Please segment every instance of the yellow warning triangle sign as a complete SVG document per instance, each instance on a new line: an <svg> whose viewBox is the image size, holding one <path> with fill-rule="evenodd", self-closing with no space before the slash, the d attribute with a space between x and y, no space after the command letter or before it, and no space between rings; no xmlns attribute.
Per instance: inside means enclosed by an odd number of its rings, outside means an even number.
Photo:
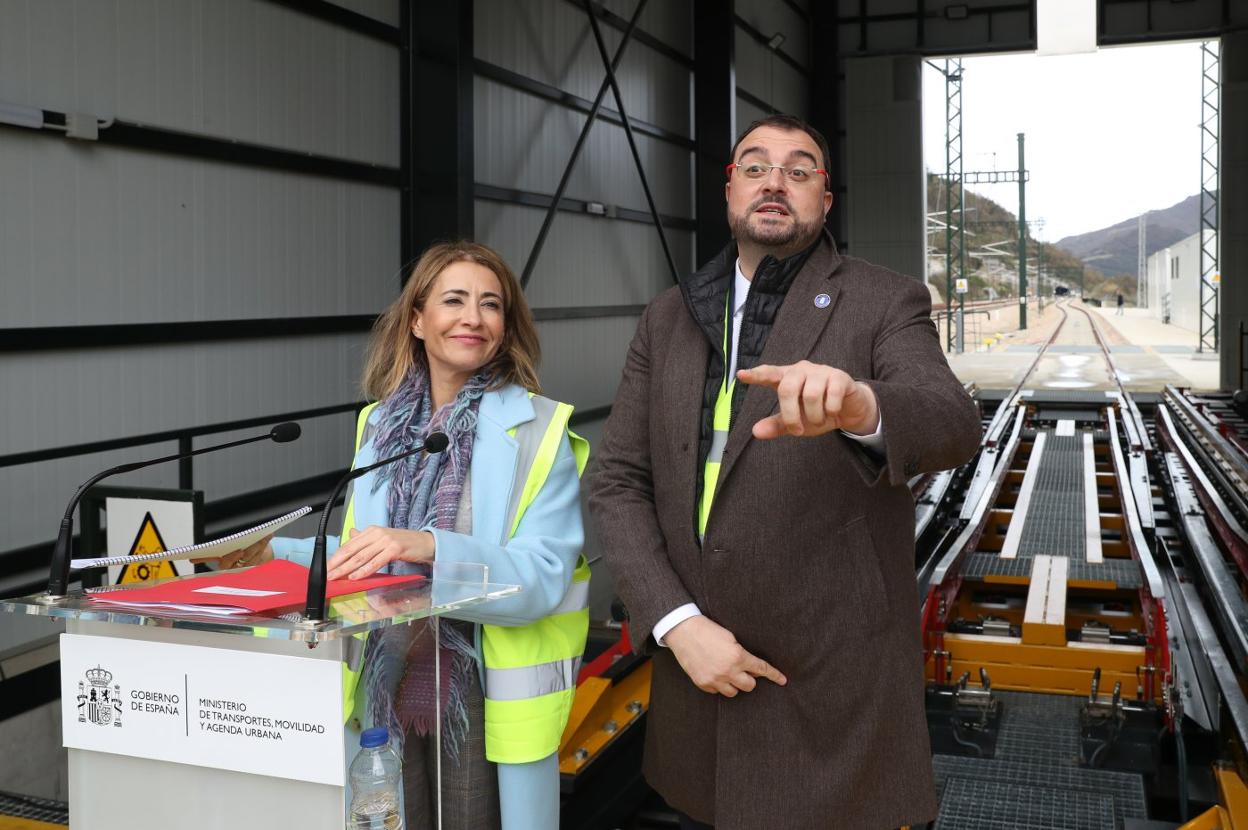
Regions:
<svg viewBox="0 0 1248 830"><path fill-rule="evenodd" d="M141 562L124 565L115 584L149 582L178 576L172 561L161 561ZM167 548L150 512L147 511L134 541L127 555L133 556L165 551Z"/></svg>

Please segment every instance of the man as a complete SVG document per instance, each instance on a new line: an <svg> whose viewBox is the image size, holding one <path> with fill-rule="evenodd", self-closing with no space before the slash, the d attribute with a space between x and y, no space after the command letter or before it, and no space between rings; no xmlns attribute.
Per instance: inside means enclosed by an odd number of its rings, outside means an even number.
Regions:
<svg viewBox="0 0 1248 830"><path fill-rule="evenodd" d="M734 147L725 190L733 243L707 265L651 302L640 321L599 451L590 502L620 594L629 608L634 648L651 650L654 670L645 766L647 779L681 815L685 828L888 828L930 820L937 810L924 711L919 615L913 557L914 511L906 480L918 473L961 465L973 456L982 433L976 408L946 364L931 320L929 294L922 283L838 253L823 224L832 201L823 136L796 118L775 115L752 125Z"/></svg>

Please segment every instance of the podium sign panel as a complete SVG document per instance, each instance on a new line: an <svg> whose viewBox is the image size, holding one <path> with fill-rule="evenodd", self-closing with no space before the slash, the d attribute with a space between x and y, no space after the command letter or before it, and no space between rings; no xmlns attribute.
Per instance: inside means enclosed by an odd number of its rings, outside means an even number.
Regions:
<svg viewBox="0 0 1248 830"><path fill-rule="evenodd" d="M339 786L344 786L345 760L340 662L228 649L73 634L61 635L61 671L63 742L65 747Z"/></svg>
<svg viewBox="0 0 1248 830"><path fill-rule="evenodd" d="M438 616L517 594L518 585L490 583L485 565L433 563L431 578L332 598L327 621L307 621L294 614L210 614L166 607L124 607L97 602L89 592L0 599L0 612L65 619L67 632L61 639L63 742L68 749L70 821L75 830L225 830L258 827L295 827L304 830L342 830L349 798L345 761L359 749L356 736L343 725L342 665L359 665L359 634L430 617L436 630ZM439 765L433 765L432 780L441 786Z"/></svg>

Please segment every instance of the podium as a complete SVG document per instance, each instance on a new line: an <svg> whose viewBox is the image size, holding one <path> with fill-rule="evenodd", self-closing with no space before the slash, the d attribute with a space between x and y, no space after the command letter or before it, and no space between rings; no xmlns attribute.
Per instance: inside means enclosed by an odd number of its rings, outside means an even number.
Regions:
<svg viewBox="0 0 1248 830"><path fill-rule="evenodd" d="M246 616L104 606L80 591L55 600L42 595L0 600L0 611L64 619L67 628L61 643L62 738L69 751L70 824L76 830L151 830L256 827L343 828L347 807L347 768L354 755L345 746L343 665L359 666L365 633L398 624L431 624L436 636L439 616L517 593L519 586L490 583L486 565L434 564L431 580L334 598L326 621L309 623L298 616Z"/></svg>

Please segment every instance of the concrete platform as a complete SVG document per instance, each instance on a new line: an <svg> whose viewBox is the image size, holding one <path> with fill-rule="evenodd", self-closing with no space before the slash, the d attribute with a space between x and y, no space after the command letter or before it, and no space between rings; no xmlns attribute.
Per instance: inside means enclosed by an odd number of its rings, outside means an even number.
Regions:
<svg viewBox="0 0 1248 830"><path fill-rule="evenodd" d="M1089 308L1107 341L1127 391L1158 392L1170 384L1208 391L1219 389L1219 363L1216 355L1197 353L1197 333L1158 321L1147 309L1124 309L1124 315L1118 317L1112 308ZM1015 319L1001 319L1002 325L988 337L992 342L981 351L946 355L959 380L976 382L983 389L1011 388L1019 382L1035 359L1039 349L1062 319L1062 312L1055 303L1048 303L1042 312L1031 310L1028 330L1018 331ZM1114 387L1086 316L1074 307L1067 307L1068 319L1057 340L1036 369L1029 386L1039 389L1071 389L1108 390Z"/></svg>

